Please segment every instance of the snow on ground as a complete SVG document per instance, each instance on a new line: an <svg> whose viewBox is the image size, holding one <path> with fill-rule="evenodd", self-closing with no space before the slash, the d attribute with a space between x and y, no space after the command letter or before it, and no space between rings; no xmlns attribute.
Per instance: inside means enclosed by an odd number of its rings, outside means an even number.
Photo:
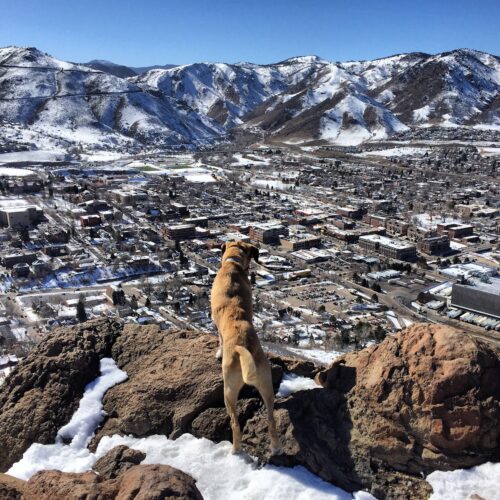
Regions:
<svg viewBox="0 0 500 500"><path fill-rule="evenodd" d="M466 247L467 245L451 240L450 243L450 248L454 250L460 250Z"/></svg>
<svg viewBox="0 0 500 500"><path fill-rule="evenodd" d="M34 150L36 151L25 151L6 153L0 154L0 164L5 163L32 162L48 162L64 160L65 156L65 153L54 151Z"/></svg>
<svg viewBox="0 0 500 500"><path fill-rule="evenodd" d="M26 177L37 174L34 171L26 169L17 168L11 167L4 167L0 166L0 176L13 177ZM1 166L1 161L0 164Z"/></svg>
<svg viewBox="0 0 500 500"><path fill-rule="evenodd" d="M321 349L305 349L288 347L287 349L292 352L312 361L326 365L331 364L334 359L340 356L345 353L334 351L325 351Z"/></svg>
<svg viewBox="0 0 500 500"><path fill-rule="evenodd" d="M241 153L233 154L233 160L230 166L235 166L256 165L263 166L269 164L269 160L260 158L256 156L252 155L246 158Z"/></svg>
<svg viewBox="0 0 500 500"><path fill-rule="evenodd" d="M283 376L278 392L277 391L277 396L285 397L298 391L303 390L317 389L322 388L316 384L314 380L307 377L299 376L292 373L285 373Z"/></svg>
<svg viewBox="0 0 500 500"><path fill-rule="evenodd" d="M482 147L484 148L479 148L479 153L483 156L487 156L485 157L492 156L500 156L500 147Z"/></svg>
<svg viewBox="0 0 500 500"><path fill-rule="evenodd" d="M105 151L95 151L97 152L86 154L82 154L81 157L84 161L90 161L97 162L104 161L102 162L108 161L112 161L120 159L124 154L119 152Z"/></svg>
<svg viewBox="0 0 500 500"><path fill-rule="evenodd" d="M431 229L436 228L438 223L454 223L461 224L462 222L456 218L437 215L432 216L432 220L428 213L421 214L417 214L412 217L418 226L427 229Z"/></svg>
<svg viewBox="0 0 500 500"><path fill-rule="evenodd" d="M425 154L428 150L427 148L409 147L396 147L382 150L366 151L362 153L357 154L356 156L364 157L371 156L393 157L396 156L420 156Z"/></svg>
<svg viewBox="0 0 500 500"><path fill-rule="evenodd" d="M25 452L21 460L14 464L7 473L13 476L26 480L39 470L54 469L69 472L79 472L87 470L93 465L95 459L86 447L90 441L96 428L104 418L104 413L102 407L102 398L108 389L127 379L127 374L118 368L112 358L102 358L100 364L100 376L86 386L85 391L78 408L69 422L58 431L55 444L46 445L35 443ZM63 444L63 440L67 441L71 439L70 444Z"/></svg>
<svg viewBox="0 0 500 500"><path fill-rule="evenodd" d="M426 481L430 483L433 489L433 493L429 500L467 500L473 498L480 498L490 500L500 500L500 492L498 486L498 480L500 477L500 463L487 463L465 470L461 469L449 472L436 471L427 476Z"/></svg>
<svg viewBox="0 0 500 500"><path fill-rule="evenodd" d="M352 495L326 482L302 467L287 468L268 465L259 468L256 460L246 454L234 455L230 454L231 444L226 441L217 444L203 438L199 439L187 433L174 440L158 435L141 438L114 435L102 438L95 453L91 453L87 447L96 428L103 419L102 397L109 388L127 379L127 374L118 368L112 359L104 357L101 361L101 375L86 387L78 409L69 422L59 430L55 444L44 445L34 444L25 452L21 460L12 466L8 474L26 480L38 471L52 469L68 472L83 472L91 469L95 462L116 446L125 445L146 453L144 464L166 464L177 468L191 475L197 482L198 488L206 500L262 500L278 498L287 498L295 500L347 500L353 498L357 500L374 500L367 492L357 492ZM435 472L426 477L434 490L431 500L465 500L475 493L489 500L499 499L497 481L500 474L500 464L487 463L471 469L448 472ZM309 384L296 377L291 386L298 390ZM71 440L70 444L63 444L63 440Z"/></svg>

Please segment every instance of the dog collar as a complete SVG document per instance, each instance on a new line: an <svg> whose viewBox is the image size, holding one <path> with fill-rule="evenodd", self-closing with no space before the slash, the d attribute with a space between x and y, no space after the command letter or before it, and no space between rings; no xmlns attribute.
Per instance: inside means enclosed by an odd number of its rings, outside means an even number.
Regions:
<svg viewBox="0 0 500 500"><path fill-rule="evenodd" d="M241 265L242 264L241 259L240 257L234 257L232 256L225 259L224 262L229 262L227 261L234 262Z"/></svg>

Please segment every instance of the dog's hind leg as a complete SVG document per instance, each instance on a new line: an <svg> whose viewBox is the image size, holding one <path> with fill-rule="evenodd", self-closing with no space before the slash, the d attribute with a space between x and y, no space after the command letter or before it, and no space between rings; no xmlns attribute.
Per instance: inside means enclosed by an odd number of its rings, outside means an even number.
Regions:
<svg viewBox="0 0 500 500"><path fill-rule="evenodd" d="M230 419L233 438L233 442L232 453L236 454L240 452L241 448L241 433L237 415L237 401L240 390L244 384L240 370L236 370L224 370L224 399L226 408Z"/></svg>
<svg viewBox="0 0 500 500"><path fill-rule="evenodd" d="M264 402L266 408L268 419L268 427L271 443L271 453L274 455L278 455L282 453L282 450L276 427L276 422L274 416L274 394L271 371L267 358L264 364L263 362L260 368L259 366L259 381L256 386Z"/></svg>
<svg viewBox="0 0 500 500"><path fill-rule="evenodd" d="M219 347L216 353L216 359L221 360L222 358L223 342L222 337L219 332Z"/></svg>

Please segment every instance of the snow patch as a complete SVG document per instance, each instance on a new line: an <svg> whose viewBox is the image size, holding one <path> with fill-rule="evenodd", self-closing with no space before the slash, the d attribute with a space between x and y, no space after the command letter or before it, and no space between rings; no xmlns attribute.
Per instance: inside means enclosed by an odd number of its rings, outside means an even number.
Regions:
<svg viewBox="0 0 500 500"><path fill-rule="evenodd" d="M490 462L468 469L461 469L449 472L435 471L426 477L426 481L430 483L434 491L429 500L465 500L473 498L474 493L478 498L482 498L491 500L500 499L500 493L498 487L498 478L500 478L500 463L491 463Z"/></svg>
<svg viewBox="0 0 500 500"><path fill-rule="evenodd" d="M285 397L298 391L303 390L319 389L321 387L316 384L314 380L307 377L299 376L292 373L285 373L283 376L278 392L277 391L277 396Z"/></svg>
<svg viewBox="0 0 500 500"><path fill-rule="evenodd" d="M78 408L69 422L58 431L55 444L44 445L37 443L32 444L24 454L21 460L14 464L7 473L21 479L28 480L32 475L41 470L52 469L60 470L64 472L82 472L90 469L96 459L86 448L92 437L95 430L104 418L105 414L102 407L102 398L108 389L128 378L126 373L117 367L114 360L110 358L103 358L100 362L100 369L101 375L87 385ZM71 440L70 444L64 444L62 440L67 441Z"/></svg>

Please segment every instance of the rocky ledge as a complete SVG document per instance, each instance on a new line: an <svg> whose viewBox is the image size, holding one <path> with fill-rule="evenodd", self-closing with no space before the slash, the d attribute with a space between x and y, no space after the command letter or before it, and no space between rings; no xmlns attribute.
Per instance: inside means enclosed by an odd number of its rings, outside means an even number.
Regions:
<svg viewBox="0 0 500 500"><path fill-rule="evenodd" d="M324 479L349 491L366 489L379 498L426 498L432 489L421 477L434 470L453 470L500 459L500 352L488 344L446 327L424 324L416 325L360 352L344 355L325 370L303 361L276 357L271 358L276 389L285 371L317 379L318 389L298 392L276 400L275 412L284 447L284 455L269 457L265 414L259 397L252 388L245 388L240 396L239 413L245 450L265 462L289 466L302 465ZM224 406L220 365L215 358L217 340L212 336L180 330L161 331L155 326L124 325L106 318L55 331L32 352L0 389L0 470L6 471L33 442L50 443L75 410L86 384L98 375L100 358L110 355L129 376L127 381L112 388L104 395L103 403L107 416L90 446L94 448L104 435L129 434L139 437L161 433L173 439L186 432L215 441L230 439L229 421ZM166 466L143 466L133 450L114 450L114 466L95 465L101 473L67 474L51 471L38 473L24 484L7 476L0 476L0 491L25 491L26 499L35 488L74 481L98 495L98 491L117 491L148 474L154 474L162 485L167 476L178 477ZM182 481L190 489L189 477L184 474Z"/></svg>

